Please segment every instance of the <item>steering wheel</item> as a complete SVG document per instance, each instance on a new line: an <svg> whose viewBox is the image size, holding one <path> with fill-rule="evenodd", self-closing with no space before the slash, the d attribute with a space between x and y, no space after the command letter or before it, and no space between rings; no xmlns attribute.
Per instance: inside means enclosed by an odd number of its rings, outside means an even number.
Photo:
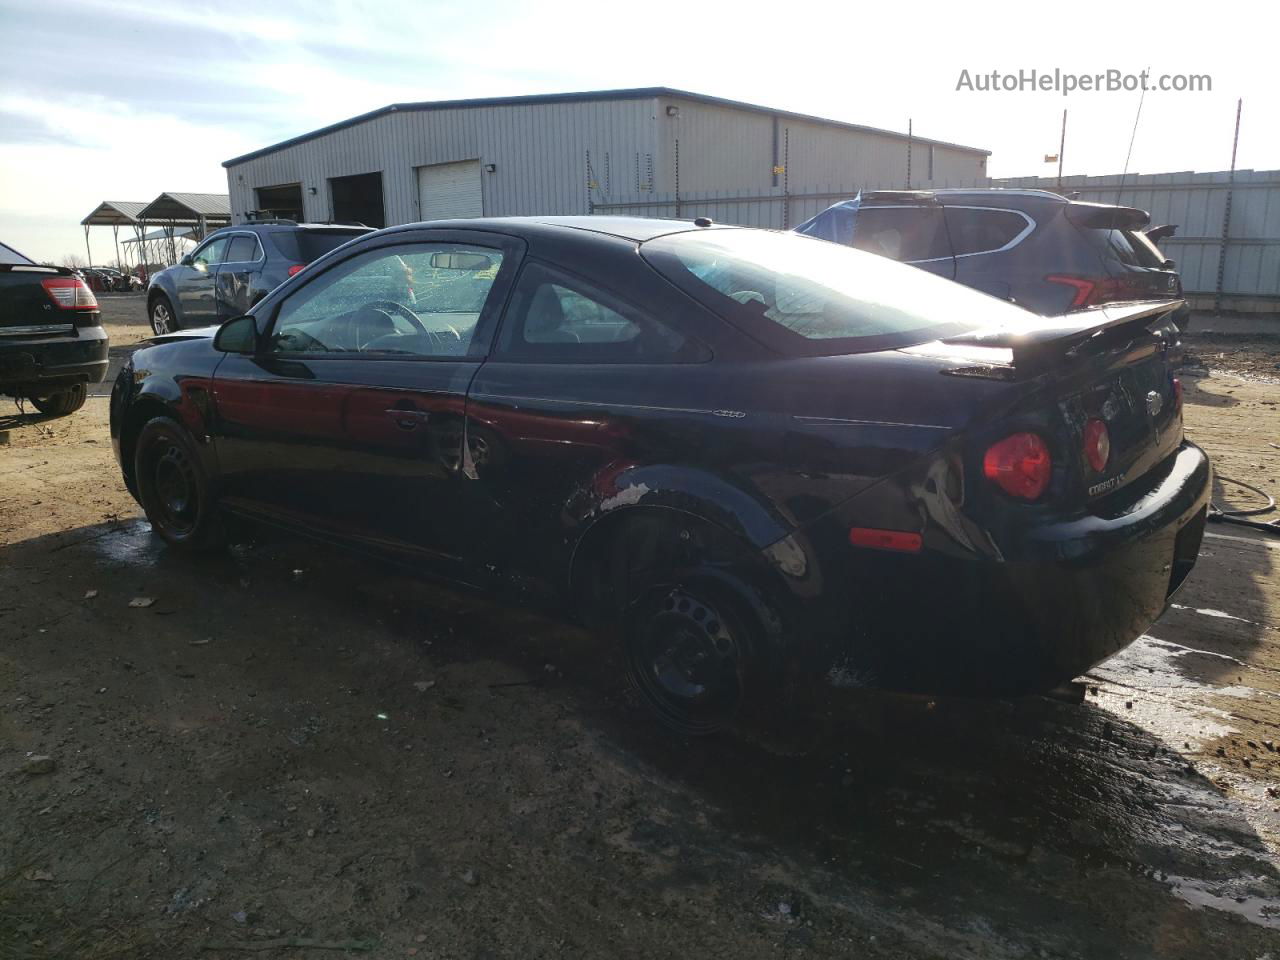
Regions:
<svg viewBox="0 0 1280 960"><path fill-rule="evenodd" d="M358 347L363 347L366 341L361 336L359 315L366 310L372 310L390 319L391 314L398 314L409 322L423 335L435 340L442 341L442 352L446 351L450 335L455 343L461 343L461 336L451 325L447 325L447 331L428 329L414 312L404 305L390 300L376 300L363 305L357 312L353 320L354 332ZM370 342L377 337L372 337L366 342Z"/></svg>
<svg viewBox="0 0 1280 960"><path fill-rule="evenodd" d="M729 294L731 298L744 305L750 302L757 302L763 306L767 306L766 300L762 293L754 290L739 290Z"/></svg>

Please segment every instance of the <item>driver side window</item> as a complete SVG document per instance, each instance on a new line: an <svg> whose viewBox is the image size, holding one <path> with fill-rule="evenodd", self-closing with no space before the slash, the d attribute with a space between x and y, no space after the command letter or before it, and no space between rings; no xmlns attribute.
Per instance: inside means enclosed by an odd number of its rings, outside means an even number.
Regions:
<svg viewBox="0 0 1280 960"><path fill-rule="evenodd" d="M457 243L418 243L379 248L356 256L324 273L288 297L279 309L269 342L271 353L296 355L355 354L373 357L437 357L466 355L479 318L503 262L500 250Z"/></svg>

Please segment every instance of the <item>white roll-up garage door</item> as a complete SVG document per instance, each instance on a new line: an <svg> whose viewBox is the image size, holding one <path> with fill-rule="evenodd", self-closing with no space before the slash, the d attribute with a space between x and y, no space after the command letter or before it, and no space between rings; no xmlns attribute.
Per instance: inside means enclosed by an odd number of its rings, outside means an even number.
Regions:
<svg viewBox="0 0 1280 960"><path fill-rule="evenodd" d="M483 216L480 164L478 160L458 162L417 167L420 210L421 220L427 220L478 217Z"/></svg>

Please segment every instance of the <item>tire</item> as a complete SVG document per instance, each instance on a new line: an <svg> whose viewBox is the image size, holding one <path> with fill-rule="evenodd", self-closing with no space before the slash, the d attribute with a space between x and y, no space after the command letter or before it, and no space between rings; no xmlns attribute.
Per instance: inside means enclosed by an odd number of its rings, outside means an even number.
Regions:
<svg viewBox="0 0 1280 960"><path fill-rule="evenodd" d="M164 294L157 296L152 300L149 311L149 318L153 332L157 335L176 332L181 328L171 301Z"/></svg>
<svg viewBox="0 0 1280 960"><path fill-rule="evenodd" d="M63 416L71 414L83 406L87 398L87 384L78 384L70 388L41 397L31 397L31 403L42 413L52 416Z"/></svg>
<svg viewBox="0 0 1280 960"><path fill-rule="evenodd" d="M206 551L222 546L226 539L208 478L194 443L185 429L169 417L155 417L144 425L135 444L134 475L137 484L139 500L155 533L173 547L192 552Z"/></svg>
<svg viewBox="0 0 1280 960"><path fill-rule="evenodd" d="M704 737L729 729L764 705L767 690L765 652L769 628L761 614L762 603L750 601L751 589L727 571L720 555L712 565L701 553L695 539L667 522L625 529L614 548L610 572L628 684L639 700L666 729L685 737Z"/></svg>

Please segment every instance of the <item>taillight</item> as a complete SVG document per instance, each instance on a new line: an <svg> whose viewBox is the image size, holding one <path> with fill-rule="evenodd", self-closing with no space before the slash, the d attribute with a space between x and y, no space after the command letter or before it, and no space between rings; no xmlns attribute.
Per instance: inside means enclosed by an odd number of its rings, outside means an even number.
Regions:
<svg viewBox="0 0 1280 960"><path fill-rule="evenodd" d="M1073 298L1068 309L1073 309L1124 300L1140 298L1142 293L1133 279L1122 277L1106 277L1094 278L1070 275L1049 275L1043 278L1047 281L1071 287L1074 291Z"/></svg>
<svg viewBox="0 0 1280 960"><path fill-rule="evenodd" d="M54 302L59 308L69 310L89 310L98 309L99 305L93 293L82 280L72 277L50 277L41 281L43 287Z"/></svg>
<svg viewBox="0 0 1280 960"><path fill-rule="evenodd" d="M304 264L293 264L287 270L287 275L291 277L302 271L306 265Z"/></svg>
<svg viewBox="0 0 1280 960"><path fill-rule="evenodd" d="M1109 460L1110 445L1108 428L1102 419L1093 418L1087 422L1084 430L1083 447L1085 457L1091 468L1096 472L1102 472L1106 467Z"/></svg>
<svg viewBox="0 0 1280 960"><path fill-rule="evenodd" d="M886 529L854 527L850 529L849 536L850 543L856 546L867 547L902 552L919 552L922 547L922 536L918 533Z"/></svg>
<svg viewBox="0 0 1280 960"><path fill-rule="evenodd" d="M1171 381L1173 389L1174 403L1174 407L1175 411L1181 411L1183 403L1183 384L1179 377L1171 377Z"/></svg>
<svg viewBox="0 0 1280 960"><path fill-rule="evenodd" d="M1047 446L1042 438L1035 433L1025 432L1011 435L992 445L986 452L983 459L983 471L985 476L1010 495L1027 500L1034 500L1040 497L1048 486L1052 468L1052 460Z"/></svg>
<svg viewBox="0 0 1280 960"><path fill-rule="evenodd" d="M1089 304L1096 285L1094 281L1087 278L1062 275L1050 275L1045 277L1045 281L1061 284L1074 288L1075 292L1070 307L1075 309Z"/></svg>

